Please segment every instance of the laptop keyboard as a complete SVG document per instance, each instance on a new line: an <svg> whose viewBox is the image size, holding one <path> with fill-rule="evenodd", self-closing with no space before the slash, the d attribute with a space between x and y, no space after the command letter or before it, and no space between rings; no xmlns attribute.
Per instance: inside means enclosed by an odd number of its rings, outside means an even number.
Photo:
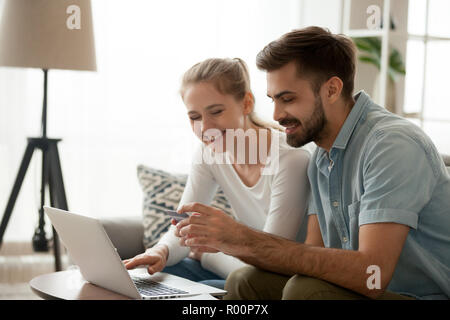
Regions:
<svg viewBox="0 0 450 320"><path fill-rule="evenodd" d="M138 290L141 295L152 296L158 296L178 294L187 294L188 292L168 286L161 283L150 280L151 279L132 278Z"/></svg>

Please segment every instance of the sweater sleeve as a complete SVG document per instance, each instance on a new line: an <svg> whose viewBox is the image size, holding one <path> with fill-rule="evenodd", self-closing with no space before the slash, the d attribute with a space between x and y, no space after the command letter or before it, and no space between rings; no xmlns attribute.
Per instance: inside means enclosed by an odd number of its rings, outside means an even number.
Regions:
<svg viewBox="0 0 450 320"><path fill-rule="evenodd" d="M182 197L179 204L178 208L187 203L194 202L198 202L206 204L210 204L217 190L218 186L210 170L209 165L201 161L203 152L207 152L201 144L195 152L190 171ZM176 264L186 257L189 253L190 249L189 247L184 247L180 245L180 239L175 234L175 226L171 225L169 229L158 242L158 244L165 244L169 249L169 254L166 266L171 266Z"/></svg>
<svg viewBox="0 0 450 320"><path fill-rule="evenodd" d="M271 200L267 218L262 231L292 240L295 240L302 225L308 219L304 219L308 207L310 192L310 187L307 175L307 169L310 157L310 153L304 149L295 149L286 153L280 161L279 171L275 175L272 185Z"/></svg>
<svg viewBox="0 0 450 320"><path fill-rule="evenodd" d="M229 274L235 270L248 265L237 258L233 257L234 256L227 255L221 252L217 253L203 253L201 260L201 264L203 268L208 270L216 274L224 279L226 279Z"/></svg>

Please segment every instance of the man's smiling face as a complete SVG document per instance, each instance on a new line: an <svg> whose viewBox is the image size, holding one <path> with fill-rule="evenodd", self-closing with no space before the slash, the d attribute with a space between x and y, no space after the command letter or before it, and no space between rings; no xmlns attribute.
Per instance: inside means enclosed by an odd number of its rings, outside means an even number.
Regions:
<svg viewBox="0 0 450 320"><path fill-rule="evenodd" d="M322 100L318 92L314 92L311 81L299 77L296 63L292 61L279 69L271 71L267 73L267 94L274 102L274 110L273 119L286 128L287 143L294 147L300 147L312 141L316 141L320 140L326 121Z"/></svg>

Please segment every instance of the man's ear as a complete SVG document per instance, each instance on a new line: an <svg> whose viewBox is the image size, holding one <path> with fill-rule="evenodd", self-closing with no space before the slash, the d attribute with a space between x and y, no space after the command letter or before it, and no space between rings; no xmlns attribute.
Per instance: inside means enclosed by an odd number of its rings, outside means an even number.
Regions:
<svg viewBox="0 0 450 320"><path fill-rule="evenodd" d="M247 92L244 97L244 114L248 115L249 114L253 111L254 107L254 97L252 93L251 92Z"/></svg>
<svg viewBox="0 0 450 320"><path fill-rule="evenodd" d="M343 87L343 83L341 79L336 76L332 76L325 84L326 94L326 98L330 104L332 104L336 102L340 97L342 92Z"/></svg>

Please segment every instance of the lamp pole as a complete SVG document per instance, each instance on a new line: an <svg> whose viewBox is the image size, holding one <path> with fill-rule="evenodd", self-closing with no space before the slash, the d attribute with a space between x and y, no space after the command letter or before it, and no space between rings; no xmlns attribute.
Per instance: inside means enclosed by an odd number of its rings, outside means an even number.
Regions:
<svg viewBox="0 0 450 320"><path fill-rule="evenodd" d="M45 195L46 187L48 184L49 179L48 174L49 171L47 167L48 163L47 155L48 151L47 126L47 98L48 76L48 69L43 69L44 77L43 107L42 112L42 138L41 136L42 144L42 160L41 195L41 200L39 210L39 222L32 239L33 249L38 252L44 252L48 251L48 241L46 237L45 228L45 218L43 208L45 204Z"/></svg>
<svg viewBox="0 0 450 320"><path fill-rule="evenodd" d="M48 74L48 69L42 69L44 73L44 84L43 103L42 122L42 136L43 138L47 138L47 94Z"/></svg>

